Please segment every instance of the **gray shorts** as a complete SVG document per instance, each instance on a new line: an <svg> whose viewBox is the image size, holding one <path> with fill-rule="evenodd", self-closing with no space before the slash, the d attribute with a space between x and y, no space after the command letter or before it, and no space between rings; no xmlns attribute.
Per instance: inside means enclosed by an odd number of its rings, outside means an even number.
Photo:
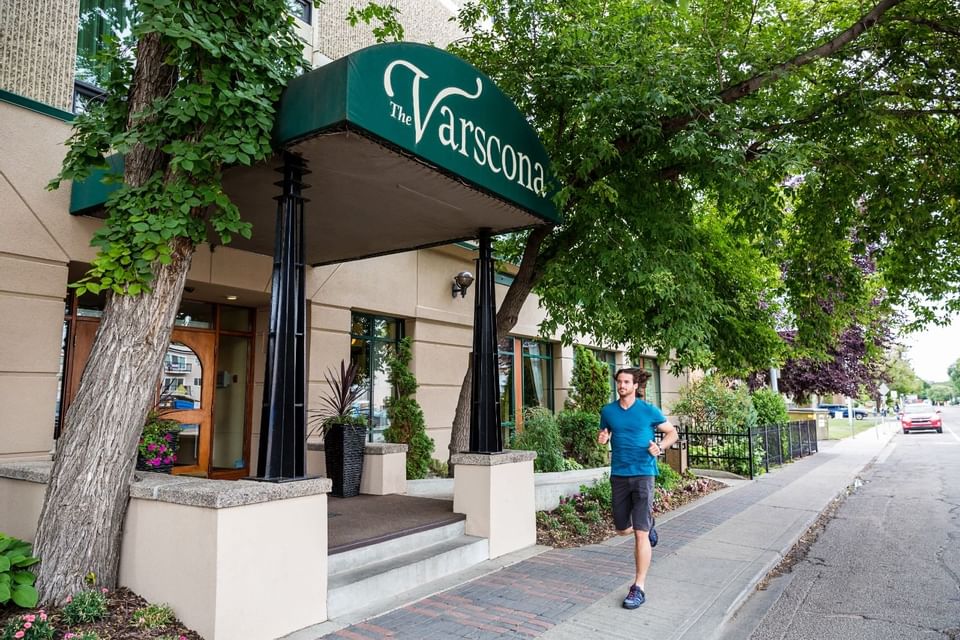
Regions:
<svg viewBox="0 0 960 640"><path fill-rule="evenodd" d="M621 531L631 527L635 530L649 532L652 525L652 512L654 493L654 476L611 476L612 498L612 509L615 527Z"/></svg>

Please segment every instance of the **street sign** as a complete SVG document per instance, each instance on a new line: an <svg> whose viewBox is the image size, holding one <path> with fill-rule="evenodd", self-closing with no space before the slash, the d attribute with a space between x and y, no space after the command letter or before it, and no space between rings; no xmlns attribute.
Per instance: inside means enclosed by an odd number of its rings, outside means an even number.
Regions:
<svg viewBox="0 0 960 640"><path fill-rule="evenodd" d="M880 394L885 396L890 390L888 386L884 383L880 383L882 384L878 387L878 392L879 390Z"/></svg>

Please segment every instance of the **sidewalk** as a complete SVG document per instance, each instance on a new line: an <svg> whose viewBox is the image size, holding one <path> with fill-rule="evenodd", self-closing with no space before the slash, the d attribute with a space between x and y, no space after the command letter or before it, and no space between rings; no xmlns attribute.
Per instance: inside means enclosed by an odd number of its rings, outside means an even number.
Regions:
<svg viewBox="0 0 960 640"><path fill-rule="evenodd" d="M633 576L633 538L615 538L600 544L573 549L549 549L442 591L378 616L340 629L334 621L287 636L292 640L397 638L402 639L465 638L478 639L538 637L553 640L586 640L592 638L655 638L659 640L710 640L761 580L825 509L884 448L896 430L896 423L886 423L839 442L821 442L820 452L750 481L741 482L658 519L660 539L647 580L647 603L632 612L620 607ZM525 557L542 549L527 550Z"/></svg>

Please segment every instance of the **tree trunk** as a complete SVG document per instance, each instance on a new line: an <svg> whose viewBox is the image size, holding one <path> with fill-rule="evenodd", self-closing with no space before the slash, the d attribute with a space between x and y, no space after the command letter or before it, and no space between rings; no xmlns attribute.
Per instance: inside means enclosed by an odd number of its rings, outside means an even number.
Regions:
<svg viewBox="0 0 960 640"><path fill-rule="evenodd" d="M540 276L540 272L537 267L540 247L553 230L553 226L541 226L533 230L528 237L519 269L505 296L497 313L497 334L498 340L506 336L516 324L522 307ZM452 455L468 450L469 442L470 412L472 379L472 365L469 361L461 388L452 426L451 437L448 452L448 470L452 477L453 471Z"/></svg>
<svg viewBox="0 0 960 640"><path fill-rule="evenodd" d="M186 240L179 240L171 264L158 268L152 292L136 296L114 295L110 297L74 402L68 408L40 518L35 553L41 559L37 582L42 603L60 603L84 587L84 577L92 571L99 586L114 587L117 581L121 535L140 432L155 398L159 375L194 249Z"/></svg>
<svg viewBox="0 0 960 640"><path fill-rule="evenodd" d="M36 577L41 602L57 604L85 587L85 577L92 572L98 585L113 587L117 581L122 526L126 510L140 432L157 391L157 383L194 250L191 241L181 238L171 241L171 264L155 263L152 291L135 296L110 294L76 397L67 411L39 521L34 553L42 560ZM129 97L128 129L135 126L135 116L158 97L167 95L175 85L176 69L163 63L168 53L156 33L143 36L137 49L137 63ZM137 144L126 157L124 180L129 186L141 186L154 172L164 170L167 160L164 154Z"/></svg>

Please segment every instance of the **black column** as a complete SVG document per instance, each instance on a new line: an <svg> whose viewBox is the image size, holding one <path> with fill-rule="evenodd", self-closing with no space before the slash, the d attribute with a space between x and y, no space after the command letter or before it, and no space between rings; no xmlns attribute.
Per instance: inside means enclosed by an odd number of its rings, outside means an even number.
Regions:
<svg viewBox="0 0 960 640"><path fill-rule="evenodd" d="M503 450L500 416L500 406L494 282L494 269L492 255L490 229L480 229L479 256L476 267L477 277L475 292L474 339L471 357L473 371L471 397L469 451L475 453L497 453Z"/></svg>
<svg viewBox="0 0 960 640"><path fill-rule="evenodd" d="M283 174L283 179L275 184L282 187L282 194L274 199L278 201L271 299L271 308L260 432L259 455L259 479L276 481L303 478L305 474L305 275L303 225L304 201L301 195L303 175L309 174L301 157L285 153L283 168L277 170Z"/></svg>

